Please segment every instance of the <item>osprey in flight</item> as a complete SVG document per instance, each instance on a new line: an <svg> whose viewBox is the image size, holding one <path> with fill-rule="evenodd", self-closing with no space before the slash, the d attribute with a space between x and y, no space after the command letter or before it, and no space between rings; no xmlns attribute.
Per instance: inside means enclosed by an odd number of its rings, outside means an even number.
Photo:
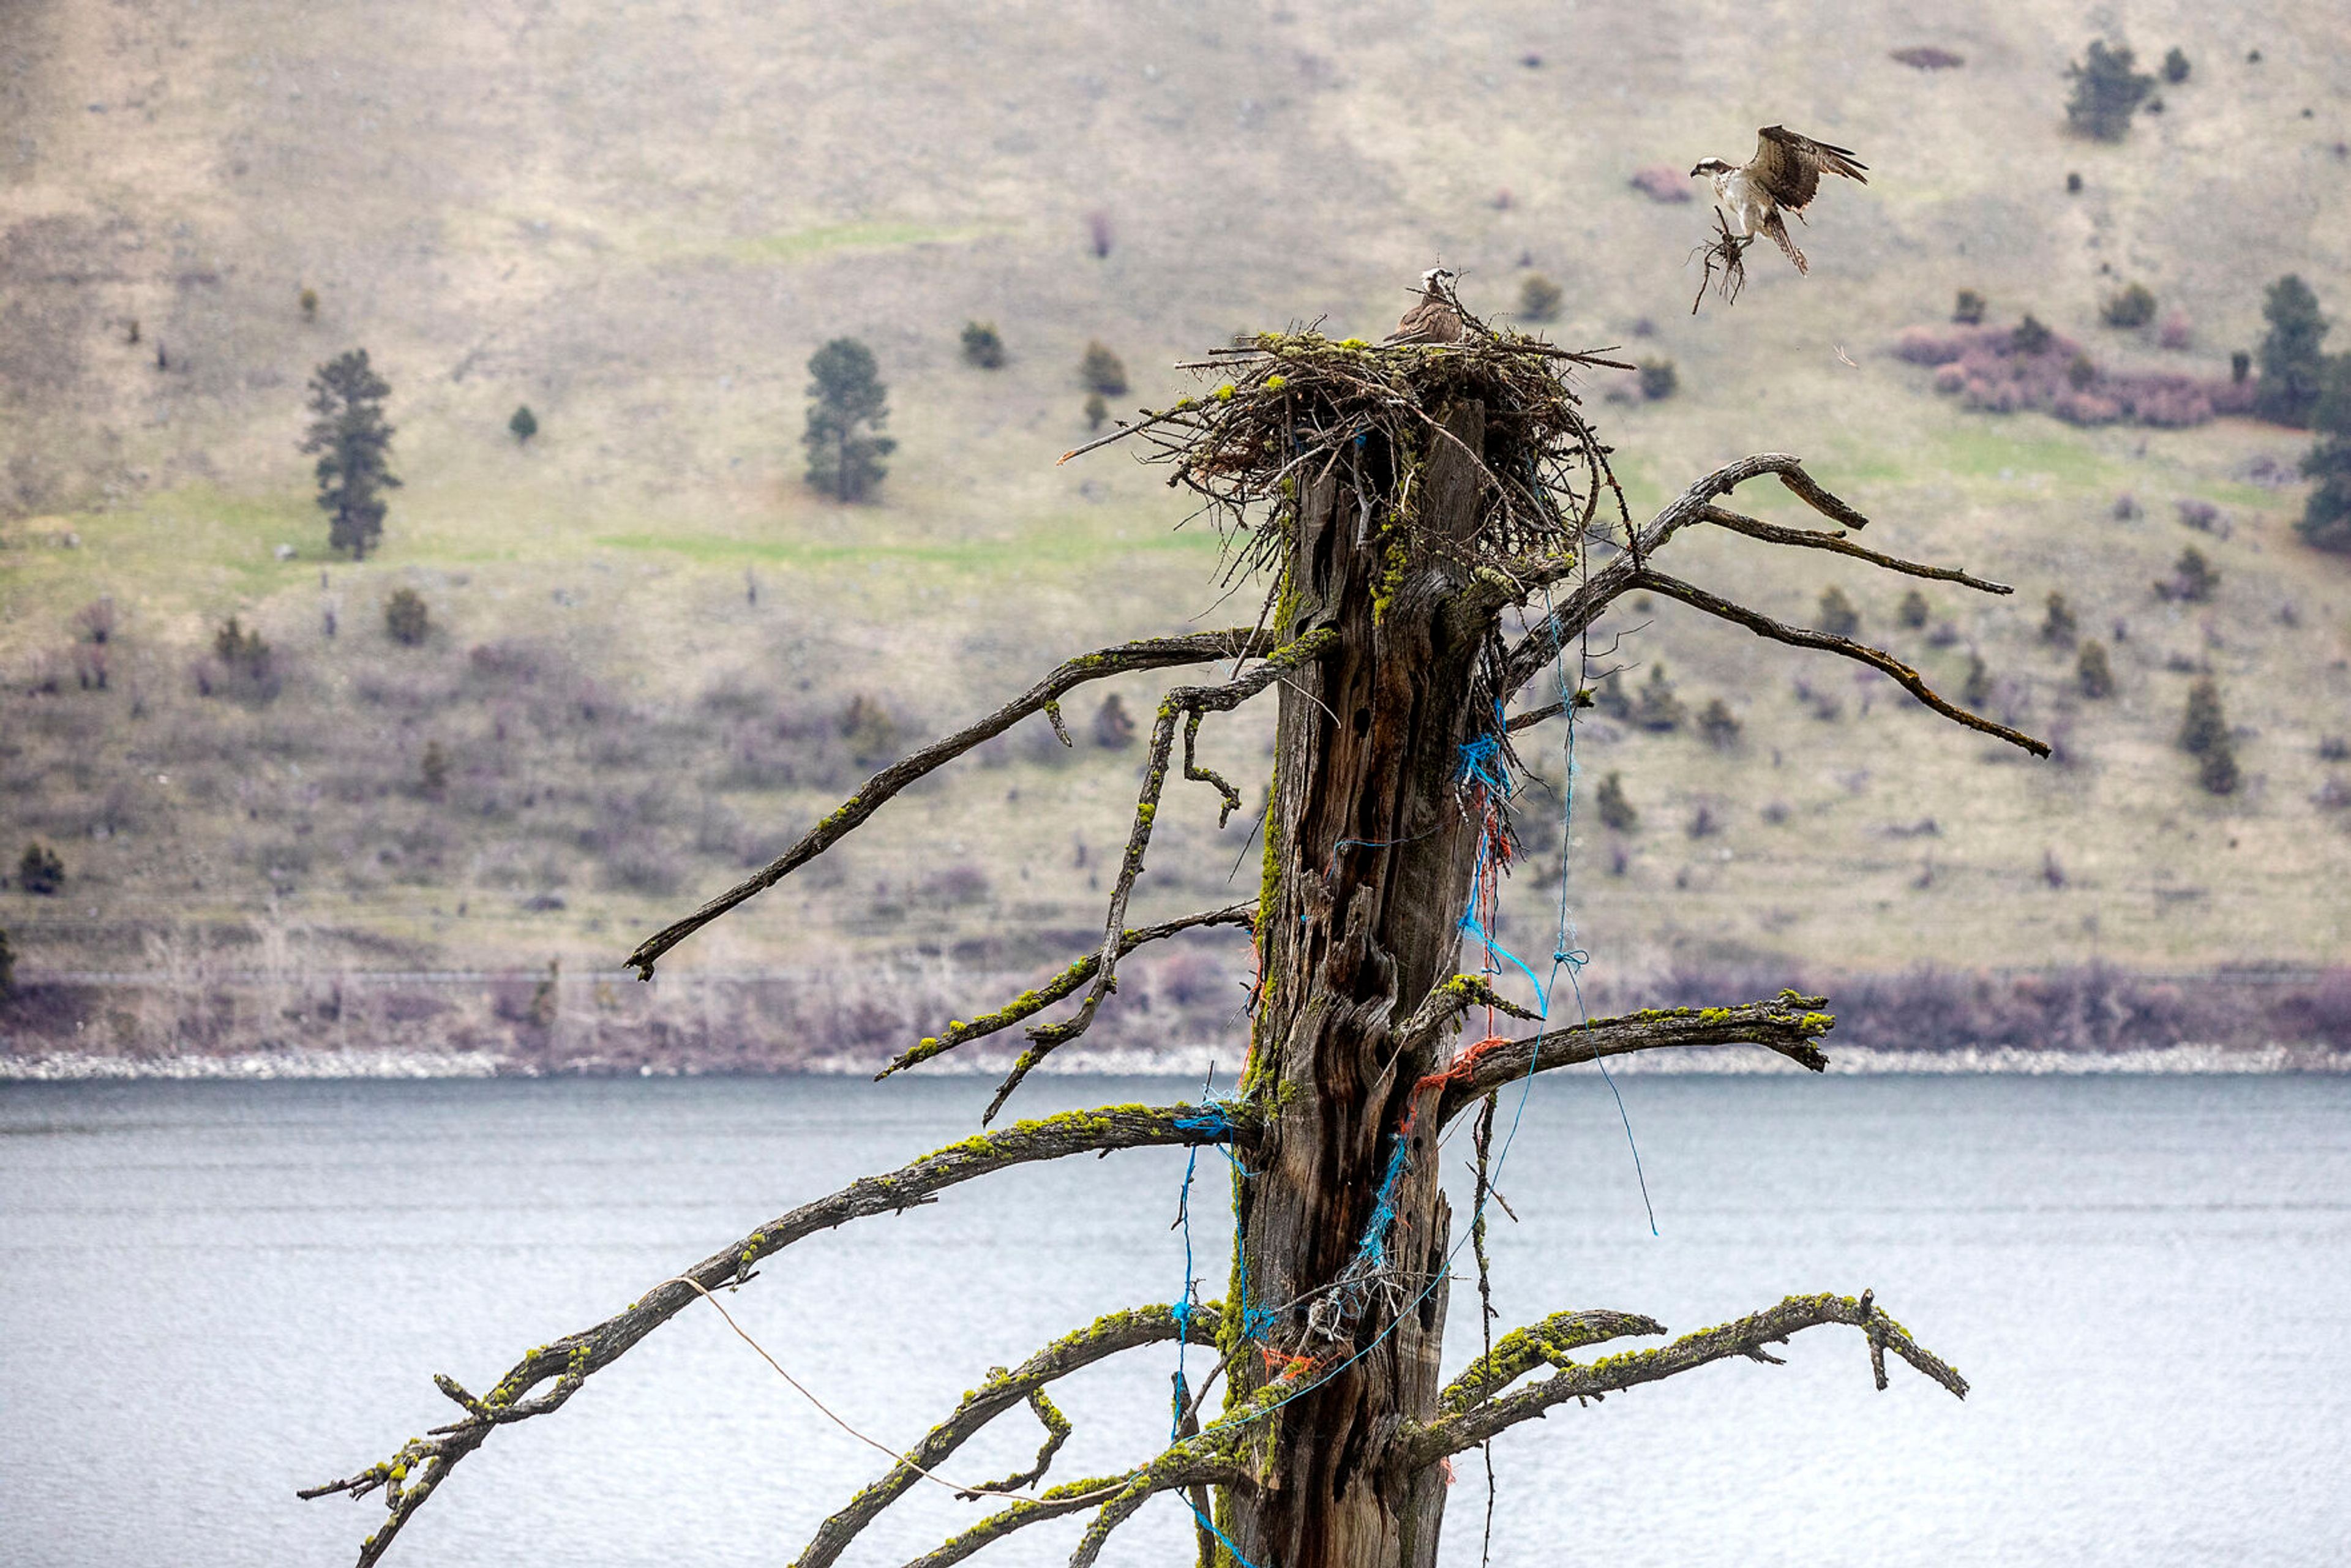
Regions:
<svg viewBox="0 0 2351 1568"><path fill-rule="evenodd" d="M1823 170L1865 184L1865 166L1849 151L1773 126L1761 129L1756 154L1746 165L1735 167L1719 157L1703 160L1691 170L1691 176L1708 175L1718 198L1735 222L1737 237L1748 239L1759 233L1771 236L1802 275L1809 272L1805 257L1791 239L1781 215L1785 211L1801 214L1815 196Z"/></svg>
<svg viewBox="0 0 2351 1568"><path fill-rule="evenodd" d="M1387 344L1456 344L1463 340L1464 325L1458 309L1448 296L1456 273L1439 267L1425 273L1421 281L1421 297L1401 316L1396 330L1383 340Z"/></svg>

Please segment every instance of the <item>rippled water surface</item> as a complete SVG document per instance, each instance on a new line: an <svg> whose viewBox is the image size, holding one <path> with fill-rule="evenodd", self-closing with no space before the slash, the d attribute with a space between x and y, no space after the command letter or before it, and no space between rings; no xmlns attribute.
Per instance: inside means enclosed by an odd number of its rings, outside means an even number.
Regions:
<svg viewBox="0 0 2351 1568"><path fill-rule="evenodd" d="M1637 1309L1687 1331L1804 1291L1865 1287L1975 1381L1964 1405L1896 1366L1891 1393L1871 1392L1864 1348L1848 1330L1800 1336L1784 1367L1722 1365L1519 1428L1498 1444L1497 1563L1687 1568L1712 1564L2075 1564L2137 1568L2342 1563L2351 1538L2351 1080L1640 1078L1624 1085L1662 1234L1651 1237L1615 1110L1596 1078L1539 1084L1499 1182L1522 1223L1496 1226L1497 1299L1508 1323L1571 1305ZM967 1132L987 1091L978 1082L709 1081L50 1084L0 1087L0 1561L22 1564L340 1564L381 1516L376 1503L296 1502L293 1489L364 1466L450 1414L431 1373L486 1389L521 1350L590 1322L784 1207ZM743 1324L862 1428L909 1444L980 1376L1114 1306L1170 1299L1181 1286L1180 1152L1150 1151L1012 1172L793 1248L732 1301ZM403 1539L393 1563L779 1564L883 1462L815 1414L703 1309L661 1331L554 1416L504 1434L465 1464ZM1078 1427L1056 1476L1099 1474L1155 1450L1174 1352L1149 1349L1092 1369L1056 1391ZM866 1536L852 1563L903 1563L976 1513L927 1488ZM1105 1563L1184 1562L1187 1515L1162 1499L1113 1540ZM1098 1101L1185 1099L1192 1083L1057 1080L1023 1089L1029 1113ZM1019 1412L955 1460L956 1477L987 1480L1025 1465L1038 1433ZM1462 1462L1444 1536L1447 1564L1476 1563L1485 1489L1474 1456ZM1228 1234L1221 1160L1203 1158L1194 1239L1214 1293ZM1074 1521L1019 1536L980 1562L1059 1563L1081 1528ZM1456 1294L1454 1363L1473 1349L1474 1311Z"/></svg>

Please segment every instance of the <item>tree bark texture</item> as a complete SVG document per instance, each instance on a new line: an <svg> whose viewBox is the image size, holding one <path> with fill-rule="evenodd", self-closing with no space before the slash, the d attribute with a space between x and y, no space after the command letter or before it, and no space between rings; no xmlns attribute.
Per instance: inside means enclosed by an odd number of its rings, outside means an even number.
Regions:
<svg viewBox="0 0 2351 1568"><path fill-rule="evenodd" d="M1461 800L1463 743L1499 731L1492 689L1480 676L1496 625L1492 609L1464 608L1465 551L1479 528L1483 410L1470 402L1440 415L1459 446L1436 434L1420 452L1364 448L1353 465L1307 487L1296 510L1276 632L1285 642L1322 626L1340 632L1335 647L1287 680L1280 696L1249 1084L1280 1109L1240 1191L1240 1264L1227 1301L1259 1309L1264 1343L1235 1366L1235 1401L1286 1376L1311 1389L1262 1420L1250 1454L1258 1485L1228 1493L1227 1531L1251 1563L1291 1568L1424 1568L1434 1561L1444 1490L1437 1469L1408 1469L1399 1434L1436 1413L1450 1216L1437 1179L1438 1088L1421 1084L1453 1046L1449 1030L1416 1043L1401 1034L1404 1019L1454 973L1484 827ZM1334 1291L1370 1245L1384 1242L1385 1274ZM1384 1176L1403 1146L1385 1237L1374 1234ZM1251 1326L1238 1309L1224 1317L1228 1345Z"/></svg>

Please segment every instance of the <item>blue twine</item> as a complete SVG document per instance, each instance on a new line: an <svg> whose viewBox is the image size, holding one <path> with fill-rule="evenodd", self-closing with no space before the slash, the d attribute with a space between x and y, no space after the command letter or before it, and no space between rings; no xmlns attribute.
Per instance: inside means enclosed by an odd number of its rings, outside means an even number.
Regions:
<svg viewBox="0 0 2351 1568"><path fill-rule="evenodd" d="M1184 1290L1171 1312L1179 1330L1176 1408L1171 1416L1170 1444L1180 1440L1182 1408L1186 1391L1186 1366L1189 1323L1194 1313L1194 1254L1188 1205L1200 1145L1190 1145L1178 1208L1186 1249ZM1240 1230L1239 1183L1236 1180L1234 1202L1236 1260L1243 1339L1259 1339L1276 1315L1272 1311L1248 1308L1246 1264ZM1222 1103L1208 1101L1201 1116L1177 1119L1177 1129L1203 1133L1214 1137L1229 1138L1237 1130ZM1186 1498L1179 1498L1199 1524L1216 1537L1241 1568L1256 1568L1217 1525ZM1240 1177L1249 1174L1229 1149L1216 1144ZM1203 1090L1204 1102L1213 1082L1213 1062Z"/></svg>
<svg viewBox="0 0 2351 1568"><path fill-rule="evenodd" d="M1395 1218L1395 1193L1406 1166L1409 1139L1399 1131L1377 1191L1374 1210L1355 1255L1355 1261L1368 1272L1385 1268L1387 1257L1386 1239Z"/></svg>
<svg viewBox="0 0 2351 1568"><path fill-rule="evenodd" d="M1182 1288L1170 1312L1179 1329L1178 1377L1184 1375L1189 1322L1194 1310L1195 1274L1194 1250L1188 1208L1188 1198L1196 1170L1198 1147L1196 1144L1188 1150L1186 1168L1179 1199L1179 1220L1183 1236L1185 1267Z"/></svg>
<svg viewBox="0 0 2351 1568"><path fill-rule="evenodd" d="M1189 1503L1188 1500L1183 1500L1202 1527L1209 1531L1242 1568L1256 1568L1231 1540L1205 1514Z"/></svg>
<svg viewBox="0 0 2351 1568"><path fill-rule="evenodd" d="M1499 959L1506 959L1526 976L1538 998L1539 1018L1548 1019L1550 989L1527 964L1501 946L1494 934L1487 930L1476 915L1484 899L1486 876L1492 849L1490 835L1481 835L1468 905L1458 927L1476 940L1486 955L1486 973L1499 974ZM1460 745L1457 776L1462 781L1478 783L1507 803L1513 798L1514 789L1506 767L1501 766L1502 746L1499 734L1503 726L1499 704L1496 706L1496 733L1474 737Z"/></svg>
<svg viewBox="0 0 2351 1568"><path fill-rule="evenodd" d="M1403 839L1388 841L1369 841L1348 838L1342 838L1334 842L1325 873L1326 885L1335 883L1337 859L1342 852L1350 847L1382 849L1402 846L1430 836L1437 830L1432 830ZM1301 924L1308 923L1311 915L1302 911L1299 917Z"/></svg>
<svg viewBox="0 0 2351 1568"><path fill-rule="evenodd" d="M1466 741L1459 747L1459 777L1477 779L1507 800L1512 795L1513 788L1505 769L1498 768L1501 753L1501 743L1496 735L1484 735ZM1498 726L1501 718L1498 710Z"/></svg>
<svg viewBox="0 0 2351 1568"><path fill-rule="evenodd" d="M1568 862L1573 844L1572 831L1574 784L1576 774L1574 696L1564 674L1563 640L1558 631L1549 587L1545 587L1546 623L1553 629L1555 683L1566 721L1562 813L1562 862L1559 893L1559 912L1550 981L1544 985L1544 1012L1548 1016L1550 995L1564 967L1583 1027L1591 1021L1580 986L1580 971L1589 961L1589 954L1579 946L1569 900ZM1621 1092L1604 1058L1595 1060L1618 1110L1635 1166L1646 1215L1654 1238L1659 1233L1636 1141Z"/></svg>

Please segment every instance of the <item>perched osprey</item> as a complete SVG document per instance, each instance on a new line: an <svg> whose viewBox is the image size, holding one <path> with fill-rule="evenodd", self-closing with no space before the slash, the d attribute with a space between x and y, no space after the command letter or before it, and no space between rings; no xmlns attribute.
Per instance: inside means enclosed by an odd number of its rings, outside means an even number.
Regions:
<svg viewBox="0 0 2351 1568"><path fill-rule="evenodd" d="M1450 287L1458 275L1439 267L1425 273L1421 281L1421 297L1402 314L1396 330L1383 340L1387 344L1454 344L1463 340L1464 325L1458 309L1449 297Z"/></svg>
<svg viewBox="0 0 2351 1568"><path fill-rule="evenodd" d="M1783 211L1801 214L1815 195L1823 170L1865 184L1865 168L1849 151L1773 126L1761 129L1756 154L1746 165L1735 167L1719 158L1708 158L1693 166L1691 176L1708 175L1718 198L1735 222L1737 236L1745 240L1759 233L1770 235L1802 274L1809 272L1805 257L1791 239L1781 216Z"/></svg>

